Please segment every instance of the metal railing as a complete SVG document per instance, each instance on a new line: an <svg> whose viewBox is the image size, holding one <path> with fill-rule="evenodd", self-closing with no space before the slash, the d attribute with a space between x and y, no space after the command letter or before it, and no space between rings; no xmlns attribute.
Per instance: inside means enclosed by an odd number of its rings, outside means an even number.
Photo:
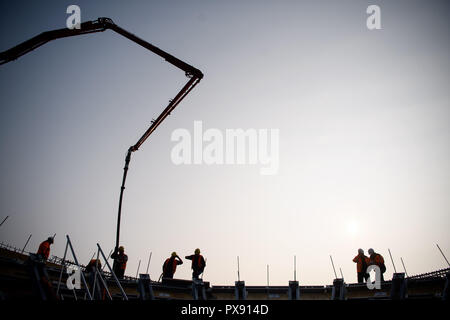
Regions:
<svg viewBox="0 0 450 320"><path fill-rule="evenodd" d="M444 268L446 269L442 269L431 272L420 274L408 277L408 279L422 279L439 278L443 278L447 275L446 274L450 272L450 268Z"/></svg>

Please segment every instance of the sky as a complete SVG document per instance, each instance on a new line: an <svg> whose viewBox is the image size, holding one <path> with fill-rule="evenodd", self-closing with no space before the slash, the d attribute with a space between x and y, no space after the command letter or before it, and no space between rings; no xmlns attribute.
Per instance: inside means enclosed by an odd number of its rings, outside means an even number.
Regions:
<svg viewBox="0 0 450 320"><path fill-rule="evenodd" d="M201 70L205 77L132 157L124 198L120 241L129 257L126 274L134 277L141 259L140 273L146 270L150 251L152 255L149 272L152 279L158 279L163 262L174 250L183 258L199 247L207 260L204 279L215 285L233 285L237 278L237 255L240 261L240 279L251 285L266 285L266 269L269 264L270 285L287 285L293 278L293 259L297 259L297 278L301 285L330 285L335 278L329 256L348 283L356 282L356 266L352 261L359 248L373 248L386 258L388 280L394 271L389 255L390 248L397 271L402 271L401 257L410 276L447 267L435 244L450 257L450 93L450 3L446 1L255 1L184 0L152 1L4 1L0 1L0 52L45 31L66 27L66 8L73 3L81 8L81 22L108 16L118 25ZM0 219L10 216L0 228L0 241L21 248L32 233L27 251L35 251L41 241L56 233L51 255L64 256L65 234L70 236L79 261L87 264L99 242L106 254L114 247L119 194L126 151L134 144L187 81L183 71L110 30L100 33L56 40L0 67L0 138L2 178L0 184ZM223 133L230 129L279 130L278 169L273 175L261 175L261 164L175 164L170 154L177 143L170 138L178 128L194 133L194 121L201 121L204 129L216 129ZM380 6L381 30L367 29L368 5ZM191 279L189 260L176 271L175 278Z"/></svg>

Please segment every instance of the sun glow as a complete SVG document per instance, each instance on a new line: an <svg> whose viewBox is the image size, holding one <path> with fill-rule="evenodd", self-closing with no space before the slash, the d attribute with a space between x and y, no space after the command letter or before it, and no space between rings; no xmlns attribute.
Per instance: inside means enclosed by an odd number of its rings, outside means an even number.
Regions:
<svg viewBox="0 0 450 320"><path fill-rule="evenodd" d="M351 221L348 221L346 226L347 232L348 234L352 235L356 235L358 233L359 227L357 222L353 220L349 220Z"/></svg>

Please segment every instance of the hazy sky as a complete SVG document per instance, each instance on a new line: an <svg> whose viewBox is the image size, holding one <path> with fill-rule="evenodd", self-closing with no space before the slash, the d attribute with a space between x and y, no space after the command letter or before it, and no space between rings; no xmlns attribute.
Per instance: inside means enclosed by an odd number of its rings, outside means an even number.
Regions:
<svg viewBox="0 0 450 320"><path fill-rule="evenodd" d="M293 255L297 255L297 276L301 284L330 284L334 277L329 257L332 253L336 267L341 267L347 282L356 282L356 267L352 260L358 248L373 248L386 258L388 279L394 271L387 252L390 247L398 271L402 256L410 275L443 268L447 265L435 246L437 242L450 257L450 128L450 3L446 1L188 1L0 1L0 52L45 31L65 27L67 5L80 5L82 22L108 16L120 26L202 70L206 77L132 157L124 199L121 240L130 259L126 274L135 276L139 258L144 272L151 252L150 276L158 279L163 261L175 250L183 257L199 246L207 259L205 279L216 285L232 285L237 278L236 256L240 255L241 279L250 285L266 285L266 265L270 264L270 284L285 285L293 278ZM106 253L114 246L119 192L126 149L135 143L187 80L182 71L110 30L101 33L56 40L0 68L0 137L2 177L0 187L0 219L11 216L0 229L0 241L22 248L29 234L33 235L27 249L34 251L43 239L57 233L51 254L64 255L65 235L69 233L80 261L87 264L99 241ZM260 175L260 165L174 165L171 159L171 133L181 127L193 132L194 120L202 121L204 129L279 129L279 171L273 176ZM381 30L368 30L366 8L373 3L381 7ZM189 279L191 274L188 263L178 268L175 277Z"/></svg>

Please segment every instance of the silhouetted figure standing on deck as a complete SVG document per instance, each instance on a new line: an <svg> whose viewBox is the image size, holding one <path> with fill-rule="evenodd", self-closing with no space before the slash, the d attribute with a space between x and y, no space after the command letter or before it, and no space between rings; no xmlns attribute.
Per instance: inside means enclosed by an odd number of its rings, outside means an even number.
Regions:
<svg viewBox="0 0 450 320"><path fill-rule="evenodd" d="M42 242L39 247L37 253L38 257L45 261L47 260L50 254L50 247L54 242L53 238L52 237L48 237L48 239Z"/></svg>
<svg viewBox="0 0 450 320"><path fill-rule="evenodd" d="M185 258L189 260L192 260L192 264L191 267L193 271L192 277L196 280L199 279L200 274L202 274L206 265L206 263L204 257L200 254L200 250L201 249L197 248L194 255L186 256Z"/></svg>
<svg viewBox="0 0 450 320"><path fill-rule="evenodd" d="M168 278L172 279L176 271L177 265L179 265L183 264L183 262L176 252L172 252L171 257L166 259L163 265L163 278Z"/></svg>
<svg viewBox="0 0 450 320"><path fill-rule="evenodd" d="M114 261L113 266L113 270L118 279L123 279L128 259L128 257L124 252L124 248L125 247L121 246L119 248L115 248L115 250L111 257Z"/></svg>
<svg viewBox="0 0 450 320"><path fill-rule="evenodd" d="M367 280L369 276L367 273L367 266L369 265L370 259L366 256L364 254L364 250L362 249L358 249L358 254L353 260L353 262L357 263L357 275L358 283L362 283Z"/></svg>
<svg viewBox="0 0 450 320"><path fill-rule="evenodd" d="M91 259L85 269L85 273L86 279L91 289L96 291L93 291L94 299L99 300L105 300L106 294L106 290L103 285L103 284L100 280L100 276L102 276L102 265L100 259Z"/></svg>
<svg viewBox="0 0 450 320"><path fill-rule="evenodd" d="M27 267L32 279L32 283L33 291L43 300L57 300L58 298L55 293L53 289L52 285L47 272L46 262L50 255L50 247L54 241L54 237L50 237L41 243L36 254L30 253L29 258L26 263Z"/></svg>

